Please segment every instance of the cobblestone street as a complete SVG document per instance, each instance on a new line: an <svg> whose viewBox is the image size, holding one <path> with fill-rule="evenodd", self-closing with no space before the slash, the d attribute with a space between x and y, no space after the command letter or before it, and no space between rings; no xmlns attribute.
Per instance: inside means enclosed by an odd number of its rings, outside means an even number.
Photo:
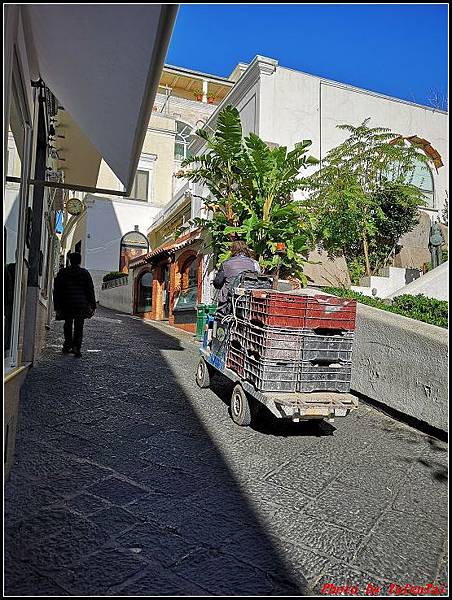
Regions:
<svg viewBox="0 0 452 600"><path fill-rule="evenodd" d="M284 424L268 417L254 428L240 428L229 418L227 402L232 388L222 378L214 381L211 389L201 390L194 383L198 352L193 337L163 325L156 326L103 308L86 325L82 359L61 354L62 323L53 323L46 349L23 388L14 466L5 491L5 591L7 595L317 595L326 584L357 586L362 593L370 582L387 595L390 584L447 585L447 445L392 419L365 404L349 416L332 424Z"/></svg>

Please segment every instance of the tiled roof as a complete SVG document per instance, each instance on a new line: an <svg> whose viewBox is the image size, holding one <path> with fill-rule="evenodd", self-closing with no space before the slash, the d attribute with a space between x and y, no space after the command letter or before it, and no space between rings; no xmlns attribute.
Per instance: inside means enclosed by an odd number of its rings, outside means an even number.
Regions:
<svg viewBox="0 0 452 600"><path fill-rule="evenodd" d="M130 261L129 268L136 268L150 262L155 258L161 255L169 255L189 245L193 242L200 238L201 230L199 229L179 237L177 240L167 242L155 249Z"/></svg>

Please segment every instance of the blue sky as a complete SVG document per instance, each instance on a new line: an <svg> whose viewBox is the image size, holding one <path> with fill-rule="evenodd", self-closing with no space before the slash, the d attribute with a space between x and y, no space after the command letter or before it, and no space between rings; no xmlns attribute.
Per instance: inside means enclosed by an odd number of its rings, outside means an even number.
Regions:
<svg viewBox="0 0 452 600"><path fill-rule="evenodd" d="M284 66L422 104L428 104L433 90L444 97L447 93L447 6L436 4L365 5L213 4L185 4L180 7L166 61L170 64L228 77L238 62L250 62L255 55L259 54L275 58Z"/></svg>

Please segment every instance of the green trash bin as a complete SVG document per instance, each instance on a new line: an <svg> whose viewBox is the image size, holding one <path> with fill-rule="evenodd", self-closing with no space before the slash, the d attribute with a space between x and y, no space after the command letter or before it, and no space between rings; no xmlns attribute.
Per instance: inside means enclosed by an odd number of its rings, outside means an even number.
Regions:
<svg viewBox="0 0 452 600"><path fill-rule="evenodd" d="M199 304L197 308L196 340L202 341L204 332L204 327L207 320L207 316L210 315L215 314L216 310L216 304L207 305L205 304Z"/></svg>

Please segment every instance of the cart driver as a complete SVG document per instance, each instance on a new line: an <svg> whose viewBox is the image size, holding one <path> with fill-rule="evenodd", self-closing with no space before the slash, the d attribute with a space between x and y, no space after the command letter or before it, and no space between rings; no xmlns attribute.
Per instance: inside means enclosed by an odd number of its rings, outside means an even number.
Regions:
<svg viewBox="0 0 452 600"><path fill-rule="evenodd" d="M222 264L213 281L213 286L219 290L217 314L221 316L226 314L227 310L228 297L231 282L239 275L245 272L253 271L259 273L261 272L260 267L258 262L252 258L252 253L244 241L240 240L232 241L231 248L231 257Z"/></svg>

